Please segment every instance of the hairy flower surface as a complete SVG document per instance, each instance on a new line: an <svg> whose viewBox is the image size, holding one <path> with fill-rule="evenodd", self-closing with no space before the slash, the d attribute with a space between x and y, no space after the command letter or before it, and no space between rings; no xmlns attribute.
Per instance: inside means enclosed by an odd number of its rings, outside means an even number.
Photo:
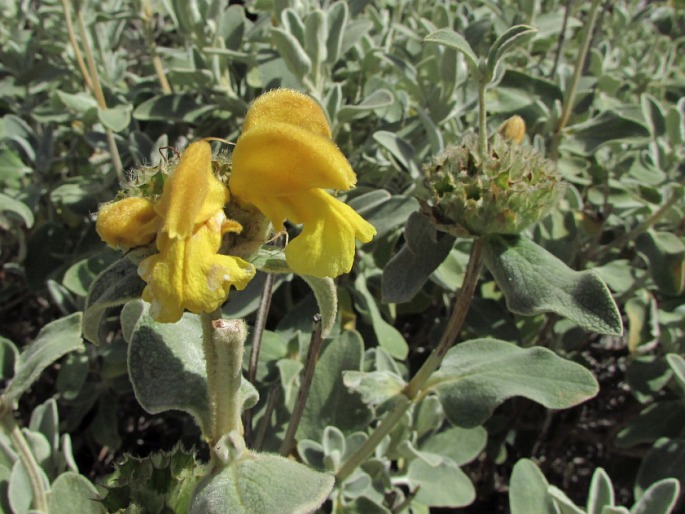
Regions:
<svg viewBox="0 0 685 514"><path fill-rule="evenodd" d="M325 277L334 277L350 271L354 259L355 239L365 243L372 239L377 231L351 208L328 193L326 189L349 191L356 184L356 175L344 156L333 141L329 125L321 108L313 99L301 93L287 89L278 89L260 96L248 110L241 135L232 154L232 169L229 181L230 193L241 202L254 205L270 219L276 231L284 230L283 224L286 219L303 226L302 232L285 249L286 259L291 269L297 273Z"/></svg>
<svg viewBox="0 0 685 514"><path fill-rule="evenodd" d="M223 208L229 199L229 189L215 177L212 171L211 148L207 141L199 141L188 146L173 174L166 182L159 200L155 203L143 198L131 197L103 206L100 210L96 228L102 239L113 247L126 248L148 244L154 239L159 253L149 256L140 263L138 272L147 283L142 298L151 303L150 314L159 322L177 322L185 309L195 313L215 311L226 299L231 285L242 290L256 273L254 267L241 258L219 254L223 234L230 232L239 233L243 229L240 224L226 218Z"/></svg>

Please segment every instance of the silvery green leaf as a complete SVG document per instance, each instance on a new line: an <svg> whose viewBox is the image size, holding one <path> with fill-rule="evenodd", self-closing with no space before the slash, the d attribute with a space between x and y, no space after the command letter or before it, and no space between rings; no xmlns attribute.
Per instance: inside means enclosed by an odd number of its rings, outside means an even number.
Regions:
<svg viewBox="0 0 685 514"><path fill-rule="evenodd" d="M515 464L510 478L509 489L509 503L511 514L560 514L551 496L548 491L549 485L546 479L536 464L527 459L521 459Z"/></svg>
<svg viewBox="0 0 685 514"><path fill-rule="evenodd" d="M331 5L326 13L328 24L328 34L326 43L327 49L327 60L329 64L334 64L340 58L343 38L347 23L349 10L347 2L336 2Z"/></svg>
<svg viewBox="0 0 685 514"><path fill-rule="evenodd" d="M412 490L418 489L415 499L418 503L434 507L459 507L471 504L476 496L475 488L466 474L450 459L444 459L438 464L433 466L421 459L415 459L409 464L408 475L409 483Z"/></svg>
<svg viewBox="0 0 685 514"><path fill-rule="evenodd" d="M479 74L479 60L472 48L463 36L450 29L441 29L430 34L424 38L424 42L437 44L453 48L462 53L466 58L473 73Z"/></svg>
<svg viewBox="0 0 685 514"><path fill-rule="evenodd" d="M488 83L494 76L497 65L505 54L511 50L516 46L522 44L538 32L535 28L527 25L517 25L512 27L496 39L489 51L487 61Z"/></svg>
<svg viewBox="0 0 685 514"><path fill-rule="evenodd" d="M598 391L598 384L591 372L579 364L562 358L546 348L536 347L523 349L514 344L494 339L485 338L462 342L448 351L439 369L428 380L425 388L436 391L448 418L453 424L464 427L475 427L486 421L491 415L495 408L507 399L516 396L523 396L552 409L569 408L595 396Z"/></svg>
<svg viewBox="0 0 685 514"><path fill-rule="evenodd" d="M34 341L29 344L19 357L16 367L16 373L5 390L4 395L12 401L17 401L25 391L29 389L45 369L67 353L84 349L83 340L81 336L81 327L82 313L78 312L52 322L43 327Z"/></svg>
<svg viewBox="0 0 685 514"><path fill-rule="evenodd" d="M48 495L48 509L50 514L101 514L107 512L104 506L99 500L100 496L96 487L85 476L69 471L62 474L52 483L50 491Z"/></svg>
<svg viewBox="0 0 685 514"><path fill-rule="evenodd" d="M271 32L274 44L291 71L301 80L309 74L312 69L312 63L310 58L303 48L299 41L291 34L280 28L274 27Z"/></svg>
<svg viewBox="0 0 685 514"><path fill-rule="evenodd" d="M334 484L334 476L315 471L304 465L277 455L248 453L228 466L202 480L197 486L192 499L189 511L210 514L263 514L269 512L286 512L294 514L304 514L313 512L324 503Z"/></svg>
<svg viewBox="0 0 685 514"><path fill-rule="evenodd" d="M614 492L611 480L605 471L601 468L597 468L594 473L591 482L588 494L587 507L587 514L602 514L604 508L608 506L614 507Z"/></svg>
<svg viewBox="0 0 685 514"><path fill-rule="evenodd" d="M592 271L575 271L541 247L524 237L517 236L509 237L496 235L487 237L484 253L485 264L493 275L497 284L505 295L508 308L513 312L528 316L548 312L553 312L569 319L585 329L604 334L619 335L623 332L622 320L616 304L604 282Z"/></svg>
<svg viewBox="0 0 685 514"><path fill-rule="evenodd" d="M630 514L670 514L674 509L679 497L681 488L680 483L676 478L667 478L652 484L642 495L630 511Z"/></svg>

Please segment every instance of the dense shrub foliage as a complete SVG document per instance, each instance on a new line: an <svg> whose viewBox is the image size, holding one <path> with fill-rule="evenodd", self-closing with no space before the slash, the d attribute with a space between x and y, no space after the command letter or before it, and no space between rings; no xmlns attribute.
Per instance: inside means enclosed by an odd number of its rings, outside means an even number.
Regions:
<svg viewBox="0 0 685 514"><path fill-rule="evenodd" d="M685 471L685 11L682 2L521 0L442 2L427 0L103 0L0 0L0 360L4 389L0 399L0 512L311 512L636 513L678 512ZM186 313L177 323L162 323L149 313L137 264L159 250L151 240L124 253L106 246L94 230L100 205L128 195L157 201L189 143L205 138L213 140L212 173L230 189L232 144L240 139L247 109L260 94L278 87L301 91L319 105L329 134L356 174L356 188L316 184L352 209L376 228L357 243L352 270L336 278L314 276L286 261L282 247L304 234L314 214L286 225L287 238L268 233L257 245L236 253L258 271L243 291L233 291L216 317ZM228 367L207 348L223 343L221 329L243 334ZM250 229L251 206L219 202L218 209ZM233 422L221 425L222 398L229 398ZM235 250L242 242L226 232L222 244ZM241 193L249 198L251 180L243 178ZM269 198L258 205L268 218ZM243 159L262 159L256 150Z"/></svg>

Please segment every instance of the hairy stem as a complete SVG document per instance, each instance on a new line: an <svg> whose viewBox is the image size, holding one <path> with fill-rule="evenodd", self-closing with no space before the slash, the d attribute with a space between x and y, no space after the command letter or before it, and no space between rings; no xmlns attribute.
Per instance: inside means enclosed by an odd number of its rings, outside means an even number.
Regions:
<svg viewBox="0 0 685 514"><path fill-rule="evenodd" d="M247 333L243 320L227 320L217 319L220 311L214 313L202 315L203 346L206 360L208 394L210 407L210 422L209 433L205 435L214 454L217 444L227 436L231 438L242 438L243 430L241 419L241 413L242 401L240 391L242 376L242 362L244 343ZM217 462L216 455L212 454L213 462ZM219 460L225 461L225 457L219 456Z"/></svg>
<svg viewBox="0 0 685 514"><path fill-rule="evenodd" d="M479 278L483 260L484 238L476 238L473 243L464 279L451 315L440 341L423 365L407 385L393 408L376 427L369 437L341 467L336 474L336 480L341 483L360 465L370 456L378 445L393 429L402 418L413 403L422 397L422 388L433 372L438 369L446 353L456 340L460 332L466 317Z"/></svg>
<svg viewBox="0 0 685 514"><path fill-rule="evenodd" d="M451 315L446 327L438 344L416 374L405 388L405 394L411 399L416 398L424 384L436 369L440 366L445 355L454 343L460 332L467 315L480 274L483 262L483 250L485 242L484 238L476 238L472 245L469 260L462 285Z"/></svg>

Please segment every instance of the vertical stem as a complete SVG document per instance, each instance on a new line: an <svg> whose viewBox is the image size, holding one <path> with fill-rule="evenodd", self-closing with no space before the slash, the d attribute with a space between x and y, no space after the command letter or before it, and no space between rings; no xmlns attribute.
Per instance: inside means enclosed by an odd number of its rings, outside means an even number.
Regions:
<svg viewBox="0 0 685 514"><path fill-rule="evenodd" d="M440 365L446 353L456 340L464 323L479 278L483 260L482 254L485 242L483 237L474 239L471 250L467 267L462 285L451 315L446 327L438 344L423 365L405 388L405 393L410 399L414 399L430 376Z"/></svg>
<svg viewBox="0 0 685 514"><path fill-rule="evenodd" d="M488 153L487 129L486 116L486 106L485 102L486 84L484 81L479 81L478 88L479 112L479 155L482 164L484 162Z"/></svg>
<svg viewBox="0 0 685 514"><path fill-rule="evenodd" d="M210 407L210 421L209 434L205 434L212 450L224 436L232 434L242 438L241 407L241 400L240 389L242 378L242 360L244 343L247 333L243 320L227 320L217 319L219 311L214 313L202 315L203 346L206 360L208 392Z"/></svg>
<svg viewBox="0 0 685 514"><path fill-rule="evenodd" d="M341 483L360 465L370 456L378 445L392 430L419 395L424 384L441 363L448 349L452 346L460 332L464 322L479 278L483 260L482 254L485 242L483 238L476 238L473 243L464 279L451 315L440 341L423 365L405 388L394 407L374 430L370 436L341 467L336 474L336 480Z"/></svg>
<svg viewBox="0 0 685 514"><path fill-rule="evenodd" d="M283 456L287 456L290 452L292 448L296 432L300 422L308 396L320 350L322 345L322 322L321 317L318 313L314 319L314 325L308 350L306 362L301 375L301 381L292 415L283 441L279 451Z"/></svg>
<svg viewBox="0 0 685 514"><path fill-rule="evenodd" d="M557 47L555 51L555 56L552 68L550 72L550 79L553 79L556 74L564 43L565 39L565 36L568 24L568 20L570 15L571 5L573 0L566 0L566 4L560 34L558 40Z"/></svg>
<svg viewBox="0 0 685 514"><path fill-rule="evenodd" d="M266 404L263 415L255 435L253 447L255 451L261 451L263 445L273 412L276 408L278 400L280 396L280 387L276 384L272 384L267 394Z"/></svg>
<svg viewBox="0 0 685 514"><path fill-rule="evenodd" d="M273 287L275 280L275 275L272 273L267 273L261 296L260 303L256 316L252 339L252 345L248 368L248 381L254 384L256 380L256 375L261 344L262 339L271 302ZM253 410L250 409L245 412L245 429L246 437L249 442L252 438L252 424Z"/></svg>
<svg viewBox="0 0 685 514"><path fill-rule="evenodd" d="M91 48L83 17L82 10L79 9L76 14L77 25L78 27L84 51L89 72L89 75L93 85L93 91L99 106L102 109L106 109L107 107L104 95L99 78L95 61Z"/></svg>
<svg viewBox="0 0 685 514"><path fill-rule="evenodd" d="M70 42L74 51L77 62L82 74L87 87L89 89L94 93L94 88L87 68L82 56L76 37L71 17L69 2L68 0L61 0L64 12L66 26Z"/></svg>
<svg viewBox="0 0 685 514"><path fill-rule="evenodd" d="M566 92L561 116L558 124L555 130L550 151L550 157L555 161L558 157L558 148L561 137L561 133L568 123L574 103L577 90L583 71L598 14L598 9L602 0L593 0L591 5L587 23L585 25L581 40L581 47L576 60L574 71L571 82Z"/></svg>
<svg viewBox="0 0 685 514"><path fill-rule="evenodd" d="M99 78L95 61L91 49L83 17L82 11L79 9L76 14L76 19L86 59L87 66L80 57L70 17L70 4L69 0L62 0L69 33L77 55L77 59L88 88L92 90L100 109L106 110L107 106ZM124 182L125 178L124 176L123 167L114 136L113 132L110 128L106 127L105 128L110 153L117 176L120 182Z"/></svg>
<svg viewBox="0 0 685 514"><path fill-rule="evenodd" d="M406 396L400 396L397 401L394 407L383 419L376 427L369 437L339 469L336 474L336 482L341 483L359 466L372 454L375 449L392 430L403 417L412 403Z"/></svg>
<svg viewBox="0 0 685 514"><path fill-rule="evenodd" d="M172 90L166 76L162 62L157 52L156 44L153 36L152 23L152 12L149 0L143 0L143 17L144 33L147 45L150 52L153 65L162 89L165 94L171 94Z"/></svg>
<svg viewBox="0 0 685 514"><path fill-rule="evenodd" d="M35 510L47 513L48 511L47 494L41 473L41 469L34 456L23 434L12 417L11 411L3 416L1 421L3 429L7 433L14 448L17 452L22 463L27 473L33 493L33 506Z"/></svg>

